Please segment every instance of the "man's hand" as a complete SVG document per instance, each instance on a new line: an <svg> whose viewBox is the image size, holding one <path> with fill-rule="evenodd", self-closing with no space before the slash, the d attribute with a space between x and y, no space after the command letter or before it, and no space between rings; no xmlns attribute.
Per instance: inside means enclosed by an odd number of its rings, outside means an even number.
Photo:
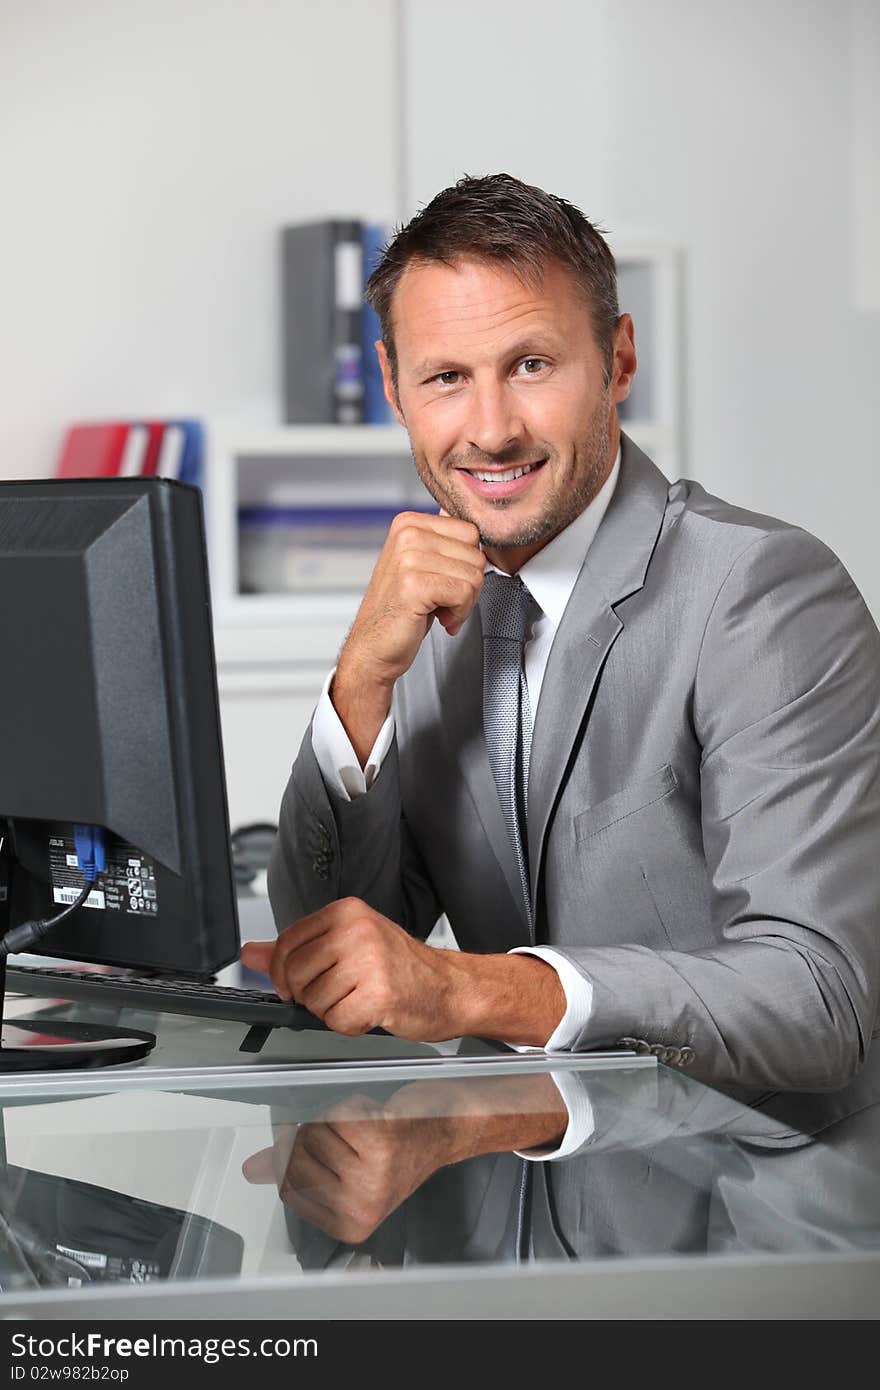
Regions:
<svg viewBox="0 0 880 1390"><path fill-rule="evenodd" d="M331 699L363 768L389 710L394 683L409 669L435 617L451 636L457 633L477 602L482 585L485 562L475 524L442 516L403 512L394 519L354 623L342 650L331 690Z"/></svg>
<svg viewBox="0 0 880 1390"><path fill-rule="evenodd" d="M283 930L275 942L248 942L240 954L244 964L269 974L280 996L303 1004L335 1031L354 1037L379 1027L401 1038L430 1042L471 1035L495 1038L510 1043L544 1046L565 1012L565 994L556 971L542 960L524 955L473 955L425 945L357 898L336 901Z"/></svg>
<svg viewBox="0 0 880 1390"><path fill-rule="evenodd" d="M354 1093L306 1124L278 1126L272 1146L245 1159L242 1172L249 1183L276 1183L283 1202L331 1237L349 1244L360 1244L405 1200L437 1170L484 1153L558 1146L568 1122L568 1111L549 1075L419 1081L400 1088L381 1104L367 1096Z"/></svg>
<svg viewBox="0 0 880 1390"><path fill-rule="evenodd" d="M458 1036L450 1026L447 1004L450 990L448 971L444 969L446 951L427 946L358 899L342 899L284 929L275 942L249 942L242 948L241 959L245 964L269 974L281 998L295 998L337 1032L355 1037L377 1027L411 1040L434 1041Z"/></svg>
<svg viewBox="0 0 880 1390"><path fill-rule="evenodd" d="M283 1126L275 1133L273 1147L250 1156L243 1165L243 1174L250 1183L276 1182L282 1202L331 1237L349 1244L360 1244L446 1160L443 1133L450 1122L433 1116L404 1122L368 1096L354 1095L326 1110L318 1120L296 1126Z"/></svg>

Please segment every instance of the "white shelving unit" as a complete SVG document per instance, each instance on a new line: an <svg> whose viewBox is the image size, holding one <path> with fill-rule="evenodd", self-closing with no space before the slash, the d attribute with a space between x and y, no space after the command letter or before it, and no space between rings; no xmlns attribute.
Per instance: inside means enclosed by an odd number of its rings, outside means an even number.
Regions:
<svg viewBox="0 0 880 1390"><path fill-rule="evenodd" d="M241 594L239 583L238 511L243 506L424 504L429 499L413 467L407 435L401 427L319 425L271 428L227 424L209 428L206 508L217 656L232 822L274 819L289 768L325 678L332 666L359 604L361 593ZM621 310L634 314L639 371L630 401L622 413L622 427L671 478L680 472L679 260L673 248L632 242L614 244L619 270Z"/></svg>
<svg viewBox="0 0 880 1390"><path fill-rule="evenodd" d="M614 240L612 245L617 265L620 312L630 312L634 321L638 368L632 392L621 410L622 427L672 480L680 475L682 464L681 416L682 388L681 291L681 254L672 246L646 242Z"/></svg>
<svg viewBox="0 0 880 1390"><path fill-rule="evenodd" d="M238 509L244 505L277 506L345 500L346 504L400 501L401 505L425 493L413 479L407 435L399 426L354 426L312 425L248 431L241 428L212 429L210 442L208 523L213 598L221 621L233 617L241 602L252 616L256 606L267 607L263 595L240 596L238 564ZM296 614L301 597L286 601ZM271 595L268 606L278 606Z"/></svg>
<svg viewBox="0 0 880 1390"><path fill-rule="evenodd" d="M275 820L287 774L327 673L331 669L361 599L358 592L246 595L239 592L238 510L243 506L400 503L401 509L426 497L412 465L407 435L400 427L304 426L254 430L229 425L210 428L206 506L218 676L231 824Z"/></svg>

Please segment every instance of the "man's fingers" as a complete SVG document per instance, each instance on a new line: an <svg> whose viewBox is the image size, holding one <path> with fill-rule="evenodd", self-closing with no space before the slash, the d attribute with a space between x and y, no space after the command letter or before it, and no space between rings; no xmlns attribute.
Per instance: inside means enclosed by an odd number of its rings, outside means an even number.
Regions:
<svg viewBox="0 0 880 1390"><path fill-rule="evenodd" d="M242 1173L246 1181L252 1185L273 1184L277 1182L274 1161L274 1152L272 1147L268 1147L246 1158L242 1164Z"/></svg>
<svg viewBox="0 0 880 1390"><path fill-rule="evenodd" d="M411 526L436 534L452 536L472 545L479 545L479 529L471 522L449 517L444 511L437 515L420 512L402 512L393 519L390 530L392 534Z"/></svg>
<svg viewBox="0 0 880 1390"><path fill-rule="evenodd" d="M334 903L323 909L300 920L283 930L272 947L269 963L257 967L269 973L276 990L283 999L290 999L292 992L287 967L288 958L301 948L324 937L330 930L336 918L335 910L339 905Z"/></svg>
<svg viewBox="0 0 880 1390"><path fill-rule="evenodd" d="M289 942L279 941L279 948L273 964L273 980L321 1018L360 984L365 969L362 956L350 936L342 932L330 932L301 946L295 945L295 937Z"/></svg>
<svg viewBox="0 0 880 1390"><path fill-rule="evenodd" d="M322 935L329 927L325 916L328 910L324 909L301 920L284 930L275 941L250 941L243 944L240 954L241 963L254 970L270 975L277 990L284 978L279 972L287 951L294 945L302 944ZM282 997L289 997L289 992Z"/></svg>
<svg viewBox="0 0 880 1390"><path fill-rule="evenodd" d="M292 1151L297 1141L299 1126L295 1124L279 1124L274 1129L273 1145L243 1160L242 1172L247 1181L255 1184L270 1183L280 1184L282 1180Z"/></svg>
<svg viewBox="0 0 880 1390"><path fill-rule="evenodd" d="M461 623L473 610L479 596L481 584L452 574L412 572L403 574L400 585L399 598L401 609L407 608L411 611L424 613L426 617L433 614L440 608L449 608Z"/></svg>
<svg viewBox="0 0 880 1390"><path fill-rule="evenodd" d="M414 527L400 532L394 552L398 558L398 562L405 563L411 557L439 555L482 573L486 564L486 559L482 550L457 538L438 533L430 533Z"/></svg>
<svg viewBox="0 0 880 1390"><path fill-rule="evenodd" d="M334 1126L320 1122L311 1122L301 1127L297 1143L297 1155L301 1151L322 1163L338 1177L342 1177L359 1159L358 1150L341 1135Z"/></svg>
<svg viewBox="0 0 880 1390"><path fill-rule="evenodd" d="M276 989L283 998L291 998L291 984L301 990L334 965L339 956L338 939L332 937L333 929L364 917L376 916L366 904L354 897L337 900L285 928L274 942L248 942L243 946L240 958L245 965L269 974Z"/></svg>
<svg viewBox="0 0 880 1390"><path fill-rule="evenodd" d="M463 618L460 613L447 607L442 607L435 610L434 617L446 631L451 636L455 636L460 630L463 625L466 615Z"/></svg>
<svg viewBox="0 0 880 1390"><path fill-rule="evenodd" d="M334 1201L341 1184L345 1181L345 1169L339 1171L328 1159L326 1153L309 1151L298 1141L280 1189L282 1197L291 1191L310 1193L315 1198L329 1204Z"/></svg>
<svg viewBox="0 0 880 1390"><path fill-rule="evenodd" d="M294 982L292 987L296 998L302 1002L309 1011L322 1019L326 1019L328 1013L356 989L359 981L359 970L343 961L336 962L316 977L307 985L300 987Z"/></svg>
<svg viewBox="0 0 880 1390"><path fill-rule="evenodd" d="M375 1027L381 1026L381 1020L376 1011L364 1001L364 991L354 988L336 1004L327 1010L323 1017L326 1024L330 1029L343 1035L354 1037L361 1036L369 1032Z"/></svg>
<svg viewBox="0 0 880 1390"><path fill-rule="evenodd" d="M251 941L243 944L240 954L240 961L249 968L269 975L273 955L277 942L267 941Z"/></svg>
<svg viewBox="0 0 880 1390"><path fill-rule="evenodd" d="M314 1194L307 1194L295 1189L282 1193L282 1202L299 1216L335 1240L345 1240L344 1225L334 1207L323 1202L316 1200Z"/></svg>

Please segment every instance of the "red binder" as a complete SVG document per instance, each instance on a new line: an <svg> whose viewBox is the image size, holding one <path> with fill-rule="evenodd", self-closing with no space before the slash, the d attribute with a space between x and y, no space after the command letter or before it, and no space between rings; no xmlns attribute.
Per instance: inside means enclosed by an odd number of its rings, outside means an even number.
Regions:
<svg viewBox="0 0 880 1390"><path fill-rule="evenodd" d="M148 436L143 465L141 471L144 476L154 475L157 471L165 427L164 422L148 421L146 427Z"/></svg>
<svg viewBox="0 0 880 1390"><path fill-rule="evenodd" d="M74 424L67 430L55 475L64 478L89 478L161 475L199 486L203 486L204 431L201 422L193 419L142 420Z"/></svg>
<svg viewBox="0 0 880 1390"><path fill-rule="evenodd" d="M57 476L71 478L105 477L119 475L129 429L129 423L74 424L67 432L57 470Z"/></svg>

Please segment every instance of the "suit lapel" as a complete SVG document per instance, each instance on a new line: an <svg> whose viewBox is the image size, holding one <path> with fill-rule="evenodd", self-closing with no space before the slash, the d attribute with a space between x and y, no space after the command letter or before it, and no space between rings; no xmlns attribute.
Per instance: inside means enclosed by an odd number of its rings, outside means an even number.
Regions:
<svg viewBox="0 0 880 1390"><path fill-rule="evenodd" d="M624 625L613 606L643 586L648 565L662 527L669 483L652 462L624 434L620 475L615 492L589 551L556 634L544 676L532 738L528 800L528 832L533 920L535 916L539 874L551 818L580 732L588 714L595 685L609 653Z"/></svg>
<svg viewBox="0 0 880 1390"><path fill-rule="evenodd" d="M432 632L432 645L443 735L447 743L450 758L457 762L475 806L488 842L503 872L527 940L529 928L518 866L505 823L485 744L482 703L483 667L483 648L479 609L475 609L460 633L452 639L435 623Z"/></svg>

